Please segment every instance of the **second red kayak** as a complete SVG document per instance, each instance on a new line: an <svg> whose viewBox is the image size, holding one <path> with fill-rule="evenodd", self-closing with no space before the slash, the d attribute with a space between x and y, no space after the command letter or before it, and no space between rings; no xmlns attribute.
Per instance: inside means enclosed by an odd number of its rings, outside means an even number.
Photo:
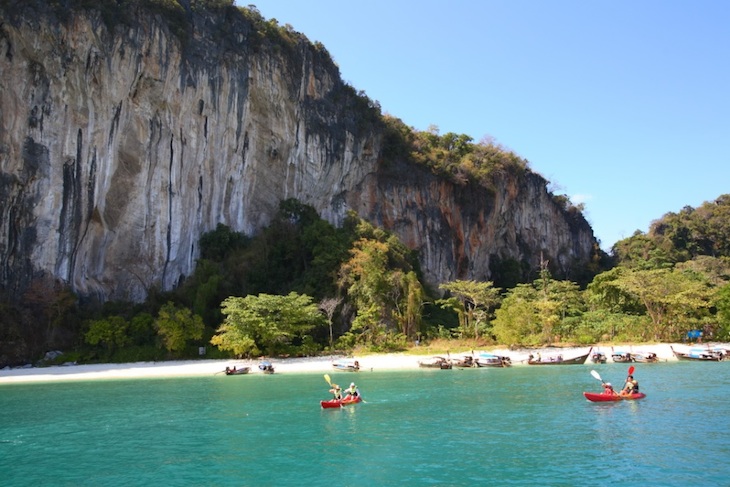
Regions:
<svg viewBox="0 0 730 487"><path fill-rule="evenodd" d="M361 396L352 397L354 396L349 396L343 399L339 399L324 400L320 402L322 408L339 408L347 405L354 404L361 402Z"/></svg>
<svg viewBox="0 0 730 487"><path fill-rule="evenodd" d="M615 402L625 400L635 400L643 398L647 396L643 393L623 395L613 395L600 393L596 393L584 392L583 394L586 398L588 400L592 402Z"/></svg>

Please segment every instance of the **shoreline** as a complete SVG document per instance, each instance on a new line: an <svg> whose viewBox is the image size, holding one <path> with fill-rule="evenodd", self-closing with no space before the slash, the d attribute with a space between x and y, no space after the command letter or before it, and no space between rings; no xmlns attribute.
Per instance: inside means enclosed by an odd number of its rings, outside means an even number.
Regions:
<svg viewBox="0 0 730 487"><path fill-rule="evenodd" d="M250 367L249 375L264 374L258 368L259 360L204 359L173 361L69 365L11 368L0 369L0 384L44 382L55 382L73 380L131 379L142 378L188 377L219 375L223 376L226 367ZM544 358L560 354L565 360L588 353L590 347L594 351L600 351L607 355L608 363L612 363L611 355L614 351L655 353L661 362L678 361L671 349L684 352L693 346L718 346L730 351L730 344L711 342L704 344L689 345L682 343L639 345L592 346L561 348L551 347L511 350L505 348L491 350L487 353L511 357L513 366L527 365L528 354L540 353ZM358 356L352 358L358 360L362 371L404 370L420 368L418 362L440 354L420 354L390 353ZM334 361L345 358L342 354L316 357L269 359L275 368L275 373L328 373L337 372L332 365ZM450 353L452 359L472 352L470 350ZM584 365L593 365L589 358ZM477 355L483 350L476 350Z"/></svg>

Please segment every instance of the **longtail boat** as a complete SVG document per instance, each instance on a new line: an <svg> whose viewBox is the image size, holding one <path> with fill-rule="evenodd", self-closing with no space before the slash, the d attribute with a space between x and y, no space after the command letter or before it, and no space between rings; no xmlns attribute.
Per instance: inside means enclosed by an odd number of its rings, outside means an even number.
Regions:
<svg viewBox="0 0 730 487"><path fill-rule="evenodd" d="M552 356L543 359L540 355L536 357L530 354L527 364L532 365L561 365L584 364L591 353L592 346L587 353L570 359L564 359L562 355Z"/></svg>

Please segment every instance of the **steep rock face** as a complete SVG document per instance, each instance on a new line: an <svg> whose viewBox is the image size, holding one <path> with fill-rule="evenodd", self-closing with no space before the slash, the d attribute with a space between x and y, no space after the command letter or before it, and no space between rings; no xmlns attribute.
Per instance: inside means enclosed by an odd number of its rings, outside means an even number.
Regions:
<svg viewBox="0 0 730 487"><path fill-rule="evenodd" d="M36 6L16 15L3 15L0 32L0 284L10 290L22 288L35 274L50 274L70 284L77 292L107 299L143 300L151 286L169 289L194 270L199 235L222 223L250 235L269 222L282 199L295 198L316 208L330 223L341 224L348 208L398 234L408 245L419 250L426 276L432 284L455 278L487 278L492 255L532 260L539 249L563 263L588 261L595 240L586 222L575 228L550 198L541 177L533 175L522 181L506 180L496 195L479 188L457 186L412 166L383 171L377 163L383 137L377 123L353 117L356 95L344 85L330 59L306 41L283 46L261 38L236 8L191 14L192 37L182 44L159 17L138 11L133 22L110 28L93 9L58 20L51 10Z"/></svg>
<svg viewBox="0 0 730 487"><path fill-rule="evenodd" d="M421 266L428 283L439 283L457 279L490 280L492 261L509 259L526 264L538 274L542 261L550 261L550 267L565 277L571 275L575 267L589 262L596 244L591 228L582 216L571 215L555 203L546 189L546 182L541 176L528 172L523 177L503 179L494 193L480 186L471 184L456 184L434 176L421 168L400 167L371 176L363 185L368 190L353 192L347 202L364 218L397 234L406 245L419 251Z"/></svg>

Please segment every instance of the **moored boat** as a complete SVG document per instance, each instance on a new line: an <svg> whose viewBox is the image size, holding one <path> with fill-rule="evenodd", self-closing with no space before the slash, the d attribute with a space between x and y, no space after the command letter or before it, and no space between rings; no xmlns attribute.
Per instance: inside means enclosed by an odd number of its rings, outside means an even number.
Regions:
<svg viewBox="0 0 730 487"><path fill-rule="evenodd" d="M452 364L447 358L439 356L435 356L430 358L418 361L419 367L426 368L433 368L445 370L452 369Z"/></svg>
<svg viewBox="0 0 730 487"><path fill-rule="evenodd" d="M613 362L618 363L625 363L634 361L630 352L620 351L614 351L611 356Z"/></svg>
<svg viewBox="0 0 730 487"><path fill-rule="evenodd" d="M639 363L653 363L658 362L658 358L656 353L650 352L633 352L632 355L632 361Z"/></svg>
<svg viewBox="0 0 730 487"><path fill-rule="evenodd" d="M469 368L476 367L474 360L472 355L466 355L459 357L455 358L451 358L450 361L452 365L461 368Z"/></svg>
<svg viewBox="0 0 730 487"><path fill-rule="evenodd" d="M250 371L250 367L244 367L238 368L235 366L231 367L233 368L227 366L225 370L225 374L228 375L244 375L249 373Z"/></svg>
<svg viewBox="0 0 730 487"><path fill-rule="evenodd" d="M587 353L573 358L567 359L563 358L562 354L555 356L550 356L544 359L539 353L537 356L529 355L527 364L532 365L561 365L584 364L591 353L592 346Z"/></svg>
<svg viewBox="0 0 730 487"><path fill-rule="evenodd" d="M321 407L325 409L332 408L340 408L349 405L358 403L362 401L361 396L348 396L342 399L336 399L324 400L320 401Z"/></svg>
<svg viewBox="0 0 730 487"><path fill-rule="evenodd" d="M477 367L508 367L512 365L510 357L503 356L487 353L482 353L478 355L474 361Z"/></svg>
<svg viewBox="0 0 730 487"><path fill-rule="evenodd" d="M671 349L676 358L680 360L709 361L719 361L723 360L724 356L722 352L713 350L708 347L704 348L692 348L685 352L681 352L674 350L674 348L670 346Z"/></svg>
<svg viewBox="0 0 730 487"><path fill-rule="evenodd" d="M616 402L624 400L637 400L646 397L645 393L627 394L613 394L597 393L583 392L584 397L588 400L592 402Z"/></svg>
<svg viewBox="0 0 730 487"><path fill-rule="evenodd" d="M591 358L592 363L606 363L607 359L606 355L602 352L598 351L594 351L590 358Z"/></svg>
<svg viewBox="0 0 730 487"><path fill-rule="evenodd" d="M360 368L360 363L356 360L345 359L341 359L332 363L333 368L337 370L344 371L357 372Z"/></svg>
<svg viewBox="0 0 730 487"><path fill-rule="evenodd" d="M265 374L273 374L274 372L274 368L272 363L266 360L264 360L259 363L258 367L260 371Z"/></svg>

